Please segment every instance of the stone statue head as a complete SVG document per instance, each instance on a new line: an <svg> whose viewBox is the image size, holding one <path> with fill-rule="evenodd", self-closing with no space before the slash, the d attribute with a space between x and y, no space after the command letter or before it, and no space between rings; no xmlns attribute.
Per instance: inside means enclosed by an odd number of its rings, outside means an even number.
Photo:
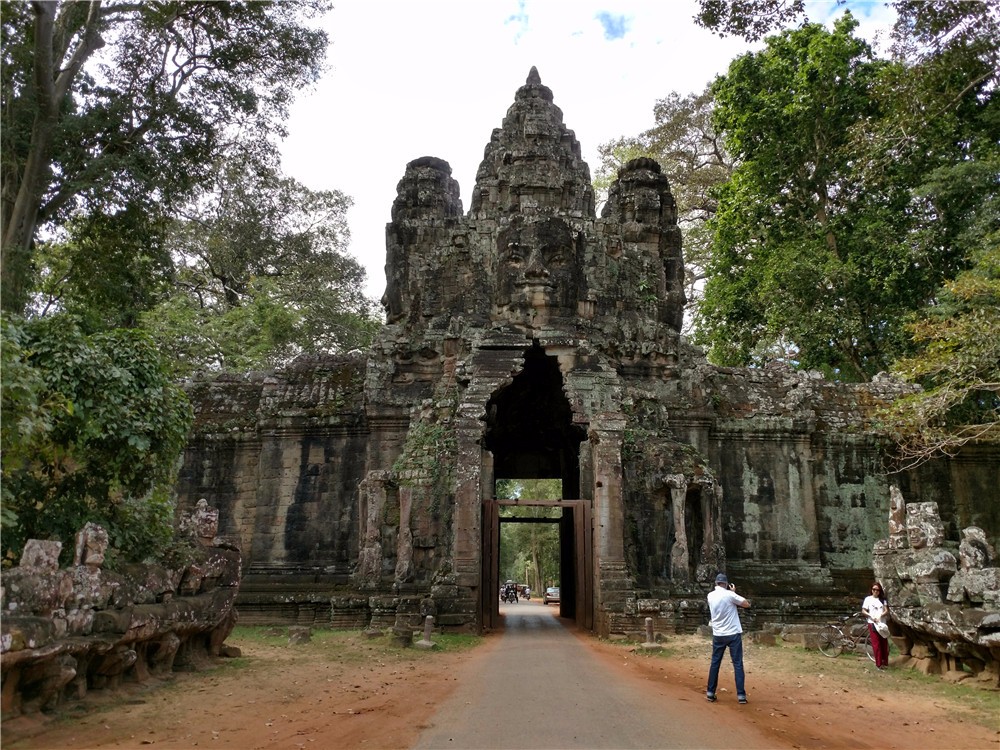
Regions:
<svg viewBox="0 0 1000 750"><path fill-rule="evenodd" d="M61 542L53 540L28 539L25 544L20 562L20 567L25 570L36 571L55 571L59 569L58 561L62 546Z"/></svg>
<svg viewBox="0 0 1000 750"><path fill-rule="evenodd" d="M197 503L194 511L191 516L192 529L195 537L202 544L206 546L211 545L218 531L219 517L218 509L210 507L206 499L202 497Z"/></svg>
<svg viewBox="0 0 1000 750"><path fill-rule="evenodd" d="M497 247L498 256L497 273L494 295L495 309L502 315L506 313L517 319L533 311L575 315L579 291L580 266L579 245L575 232L566 222L557 217L529 218L517 216L499 232Z"/></svg>
<svg viewBox="0 0 1000 750"><path fill-rule="evenodd" d="M87 522L77 535L74 559L74 565L84 565L96 567L103 565L107 549L109 545L109 537L107 531L102 527L92 522Z"/></svg>

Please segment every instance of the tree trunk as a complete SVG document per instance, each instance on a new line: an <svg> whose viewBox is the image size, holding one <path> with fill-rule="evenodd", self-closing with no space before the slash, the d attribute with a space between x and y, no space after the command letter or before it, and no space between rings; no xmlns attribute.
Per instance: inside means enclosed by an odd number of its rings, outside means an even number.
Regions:
<svg viewBox="0 0 1000 750"><path fill-rule="evenodd" d="M0 303L5 312L22 312L26 303L31 251L49 157L56 117L51 97L53 86L52 36L56 9L55 3L33 3L35 14L35 49L34 76L36 108L27 160L21 173L14 204L3 230Z"/></svg>
<svg viewBox="0 0 1000 750"><path fill-rule="evenodd" d="M61 3L51 1L31 3L34 14L34 63L33 78L35 98L35 113L29 147L18 185L9 192L16 196L9 215L5 219L0 247L0 309L6 312L23 312L28 300L32 250L43 197L48 184L54 134L58 126L61 102L68 96L75 78L88 58L104 44L99 34L101 2L90 2L80 42L73 52L71 59L63 62L73 30L61 28L56 40L56 18Z"/></svg>

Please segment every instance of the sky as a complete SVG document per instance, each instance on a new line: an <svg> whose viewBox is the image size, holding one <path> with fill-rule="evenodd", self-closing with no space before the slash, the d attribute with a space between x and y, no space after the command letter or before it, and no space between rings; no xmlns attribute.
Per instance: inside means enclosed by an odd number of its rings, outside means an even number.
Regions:
<svg viewBox="0 0 1000 750"><path fill-rule="evenodd" d="M598 146L619 136L634 136L654 125L653 104L671 92L695 93L724 71L733 58L752 49L744 40L716 36L693 23L698 4L693 0L333 0L334 8L321 22L331 38L325 75L311 89L301 92L293 105L282 152L284 172L314 190L340 190L355 201L347 216L352 238L348 250L367 270L366 292L378 300L384 291L385 232L397 186L409 160L431 155L448 161L460 186L464 211L468 211L477 169L494 128L498 127L533 65L538 69L542 82L552 90L567 127L574 131L593 175L599 165ZM860 34L867 38L889 23L884 3L854 0L847 3L861 23ZM835 0L808 2L809 19L827 23L844 10Z"/></svg>

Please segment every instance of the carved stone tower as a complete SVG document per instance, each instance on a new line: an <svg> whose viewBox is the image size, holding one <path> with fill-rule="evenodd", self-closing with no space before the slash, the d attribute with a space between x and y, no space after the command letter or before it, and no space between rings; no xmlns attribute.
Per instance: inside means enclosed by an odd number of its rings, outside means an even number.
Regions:
<svg viewBox="0 0 1000 750"><path fill-rule="evenodd" d="M425 156L406 164L386 231L387 323L367 356L303 356L281 371L192 384L197 419L178 489L183 508L203 497L220 509L220 532L236 540L246 565L238 607L244 622L329 622L338 627L412 626L429 613L444 627L477 631L498 621L498 502L494 496L497 479L560 479L561 613L602 634L641 632L647 615L661 631L691 630L706 621L704 598L718 570L727 570L754 601L753 615L771 621L823 618L855 605L856 591L871 574L871 552L891 500L879 442L867 418L873 407L906 389L891 381L849 386L787 369L714 368L679 335L684 303L681 237L668 181L655 161L637 158L621 169L598 218L588 167L550 92L533 68L485 150L467 214L447 161ZM988 490L1000 485L996 452L986 449L898 476L905 492L919 486L956 525L978 525L995 537L1000 524Z"/></svg>
<svg viewBox="0 0 1000 750"><path fill-rule="evenodd" d="M457 187L447 162L428 156L410 162L398 188L387 233L387 290L383 300L390 317L369 364L366 385L369 415L409 425L401 452L389 451L371 472L396 467L362 505L390 503L422 533L396 536L396 588L435 582L444 566L461 607L473 608L488 623L497 597L484 563L490 550L494 481L503 478L556 478L562 480L567 531L574 548L562 576L565 606L582 624L607 630L612 613L623 613L633 592L625 557L625 519L629 491L623 483L623 467L650 486L632 491L639 496L656 484L668 537L669 577L688 587L722 566L717 485L708 466L685 455L633 385L634 379L669 379L677 365L683 303L681 246L674 201L658 164L645 158L628 164L615 183L601 218L596 217L589 168L550 91L533 68L485 150L468 215L463 215ZM384 536L368 525L355 583L376 589L380 581L377 548L385 555ZM639 428L649 452L631 454Z"/></svg>

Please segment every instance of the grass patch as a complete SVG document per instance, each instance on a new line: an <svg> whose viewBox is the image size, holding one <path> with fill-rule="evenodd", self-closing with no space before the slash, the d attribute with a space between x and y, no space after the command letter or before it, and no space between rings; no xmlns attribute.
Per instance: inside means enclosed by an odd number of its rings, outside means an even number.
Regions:
<svg viewBox="0 0 1000 750"><path fill-rule="evenodd" d="M483 642L483 637L467 634L434 634L431 639L437 646L433 649L424 649L400 646L388 633L371 639L359 631L350 630L313 629L309 644L289 644L288 628L257 626L237 626L227 640L228 644L247 649L262 648L284 651L291 657L320 658L347 664L373 662L411 662L433 657L435 653L453 653L474 648ZM243 661L247 656L232 661Z"/></svg>
<svg viewBox="0 0 1000 750"><path fill-rule="evenodd" d="M846 651L838 657L827 657L817 650L807 649L799 645L785 644L770 646L751 642L744 638L744 662L748 671L783 675L791 682L797 677L815 684L818 678L829 691L867 689L897 693L925 699L947 706L949 711L967 721L995 730L1000 729L1000 691L978 687L972 684L952 684L935 675L926 675L909 668L893 668L879 673L863 651ZM707 671L711 655L711 640L697 635L669 635L662 641L662 651L644 651L634 642L608 642L649 659L678 660L695 660ZM899 652L892 649L890 659ZM728 652L723 663L729 664Z"/></svg>

